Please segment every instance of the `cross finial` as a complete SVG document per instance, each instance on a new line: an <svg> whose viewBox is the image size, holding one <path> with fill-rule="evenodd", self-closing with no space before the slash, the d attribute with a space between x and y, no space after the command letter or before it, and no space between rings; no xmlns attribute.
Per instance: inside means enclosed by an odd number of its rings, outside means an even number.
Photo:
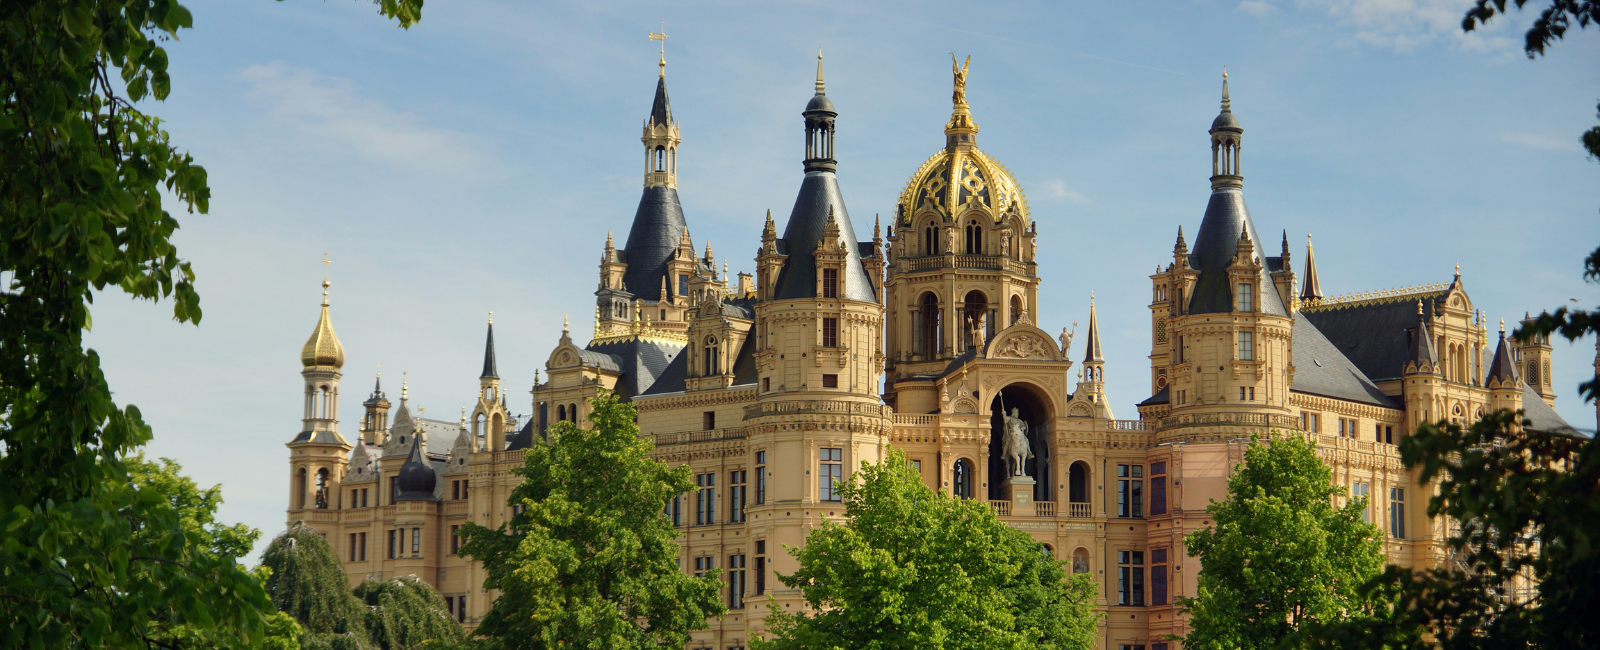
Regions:
<svg viewBox="0 0 1600 650"><path fill-rule="evenodd" d="M488 312L488 324L491 325L493 324L493 311L491 310L489 311Z"/></svg>
<svg viewBox="0 0 1600 650"><path fill-rule="evenodd" d="M652 32L649 36L650 40L661 42L660 51L660 59L658 63L660 67L660 76L664 77L665 62L664 57L664 48L665 40L670 37L664 33L664 20L661 24L662 32Z"/></svg>
<svg viewBox="0 0 1600 650"><path fill-rule="evenodd" d="M323 289L323 301L322 306L327 307L328 305L328 289L330 285L327 273L327 265L331 263L326 252L322 261L325 266L324 279L322 283Z"/></svg>

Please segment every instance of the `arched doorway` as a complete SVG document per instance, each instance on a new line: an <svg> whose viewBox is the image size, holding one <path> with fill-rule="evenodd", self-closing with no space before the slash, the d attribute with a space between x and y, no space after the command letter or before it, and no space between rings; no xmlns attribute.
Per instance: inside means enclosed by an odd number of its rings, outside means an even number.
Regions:
<svg viewBox="0 0 1600 650"><path fill-rule="evenodd" d="M1049 443L1053 415L1046 399L1034 387L1024 384L1013 384L1003 388L991 403L991 431L988 467L988 499L993 500L1003 499L1002 486L1010 472L1004 454L1004 416L1016 408L1018 417L1028 425L1029 449L1034 457L1024 462L1022 473L1036 480L1033 501L1054 501L1051 455Z"/></svg>
<svg viewBox="0 0 1600 650"><path fill-rule="evenodd" d="M1089 470L1087 464L1082 461L1077 461L1072 464L1069 470L1068 490L1070 503L1080 503L1085 504L1089 503L1088 489L1089 485Z"/></svg>

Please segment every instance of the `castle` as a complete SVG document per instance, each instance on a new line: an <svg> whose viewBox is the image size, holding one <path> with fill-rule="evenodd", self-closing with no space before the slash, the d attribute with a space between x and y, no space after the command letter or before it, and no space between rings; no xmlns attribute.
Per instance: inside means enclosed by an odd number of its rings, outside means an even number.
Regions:
<svg viewBox="0 0 1600 650"><path fill-rule="evenodd" d="M805 106L804 176L783 230L768 212L752 275L720 276L711 248L697 253L678 197L676 155L681 139L662 73L643 129L644 191L623 248L608 236L600 259L594 336L581 345L565 325L533 391L532 416L513 417L499 379L491 319L475 408L458 423L425 419L402 398L393 411L380 384L369 396L354 445L338 432L337 409L343 349L331 326L325 281L321 316L302 351L305 403L303 430L290 443L289 519L318 529L340 555L352 582L412 574L436 586L459 621L470 628L493 603L480 567L458 556L455 530L468 521L495 528L513 515L505 503L524 453L557 420L585 423L587 400L606 388L632 403L658 460L692 467L699 490L668 503L663 515L679 528L683 571L723 570L728 613L694 635L690 648L742 648L761 630L769 596L783 607L801 607L801 596L774 578L797 568L783 545L801 546L808 532L845 514L836 488L861 463L878 462L891 446L904 450L929 486L965 499L985 499L1005 523L1030 534L1075 573L1090 573L1098 583L1103 650L1173 650L1165 635L1186 632L1173 598L1195 592L1199 562L1183 552L1182 536L1206 526L1208 500L1226 498L1226 480L1253 434L1310 435L1340 486L1369 502L1366 516L1385 532L1389 561L1419 568L1446 562L1446 522L1425 515L1429 488L1401 467L1396 444L1423 421L1470 421L1493 408L1525 408L1534 429L1571 430L1554 411L1548 340L1518 344L1492 333L1457 273L1450 282L1336 298L1323 297L1309 241L1301 274L1295 271L1286 233L1273 257L1246 208L1240 153L1244 129L1232 112L1225 75L1220 113L1211 124L1212 190L1191 246L1181 225L1171 254L1150 277L1149 398L1136 405L1137 419L1116 419L1105 397L1098 315L1091 299L1081 350L1038 324L1040 233L1020 186L1004 166L976 146L979 128L965 97L966 65L954 65L953 111L939 149L911 175L888 227L874 222L871 240L859 240L844 199L833 145L838 111L826 93L820 55L814 95Z"/></svg>

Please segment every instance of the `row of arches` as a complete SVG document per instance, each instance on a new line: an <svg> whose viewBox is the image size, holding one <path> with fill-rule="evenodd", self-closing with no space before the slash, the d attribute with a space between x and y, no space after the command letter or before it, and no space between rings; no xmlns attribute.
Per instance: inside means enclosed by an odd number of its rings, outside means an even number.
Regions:
<svg viewBox="0 0 1600 650"><path fill-rule="evenodd" d="M952 253L970 255L998 255L1020 260L1020 247L1016 242L1014 233L1021 232L1021 223L1013 219L997 224L987 217L968 217L960 225L960 232L948 242L942 234L943 223L939 218L930 216L918 227L911 230L919 235L905 243L905 255L910 256L930 256Z"/></svg>
<svg viewBox="0 0 1600 650"><path fill-rule="evenodd" d="M653 150L647 152L647 171L675 173L676 165L676 148L658 144Z"/></svg>
<svg viewBox="0 0 1600 650"><path fill-rule="evenodd" d="M307 508L308 500L315 509L329 509L331 489L331 476L328 468L319 468L315 474L315 491L308 490L308 468L302 467L296 472L295 487L297 498L297 507L301 509Z"/></svg>
<svg viewBox="0 0 1600 650"><path fill-rule="evenodd" d="M991 306L986 295L980 290L971 290L963 297L958 315L961 321L957 339L958 349L951 352L958 355L971 346L981 346L997 332L997 307ZM931 291L923 293L918 301L917 328L914 350L926 359L939 358L944 351L945 332L943 320L944 314L938 295ZM1022 296L1014 295L1010 299L1010 316L1008 326L1016 324L1024 312Z"/></svg>

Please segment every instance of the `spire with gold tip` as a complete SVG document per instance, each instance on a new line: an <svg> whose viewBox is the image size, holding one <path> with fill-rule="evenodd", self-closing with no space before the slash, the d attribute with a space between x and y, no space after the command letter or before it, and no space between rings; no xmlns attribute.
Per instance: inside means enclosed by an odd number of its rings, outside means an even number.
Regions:
<svg viewBox="0 0 1600 650"><path fill-rule="evenodd" d="M329 311L328 289L331 283L325 278L323 282L323 298L319 320L313 332L302 349L302 363L305 368L322 367L341 368L345 360L345 354L331 323Z"/></svg>

